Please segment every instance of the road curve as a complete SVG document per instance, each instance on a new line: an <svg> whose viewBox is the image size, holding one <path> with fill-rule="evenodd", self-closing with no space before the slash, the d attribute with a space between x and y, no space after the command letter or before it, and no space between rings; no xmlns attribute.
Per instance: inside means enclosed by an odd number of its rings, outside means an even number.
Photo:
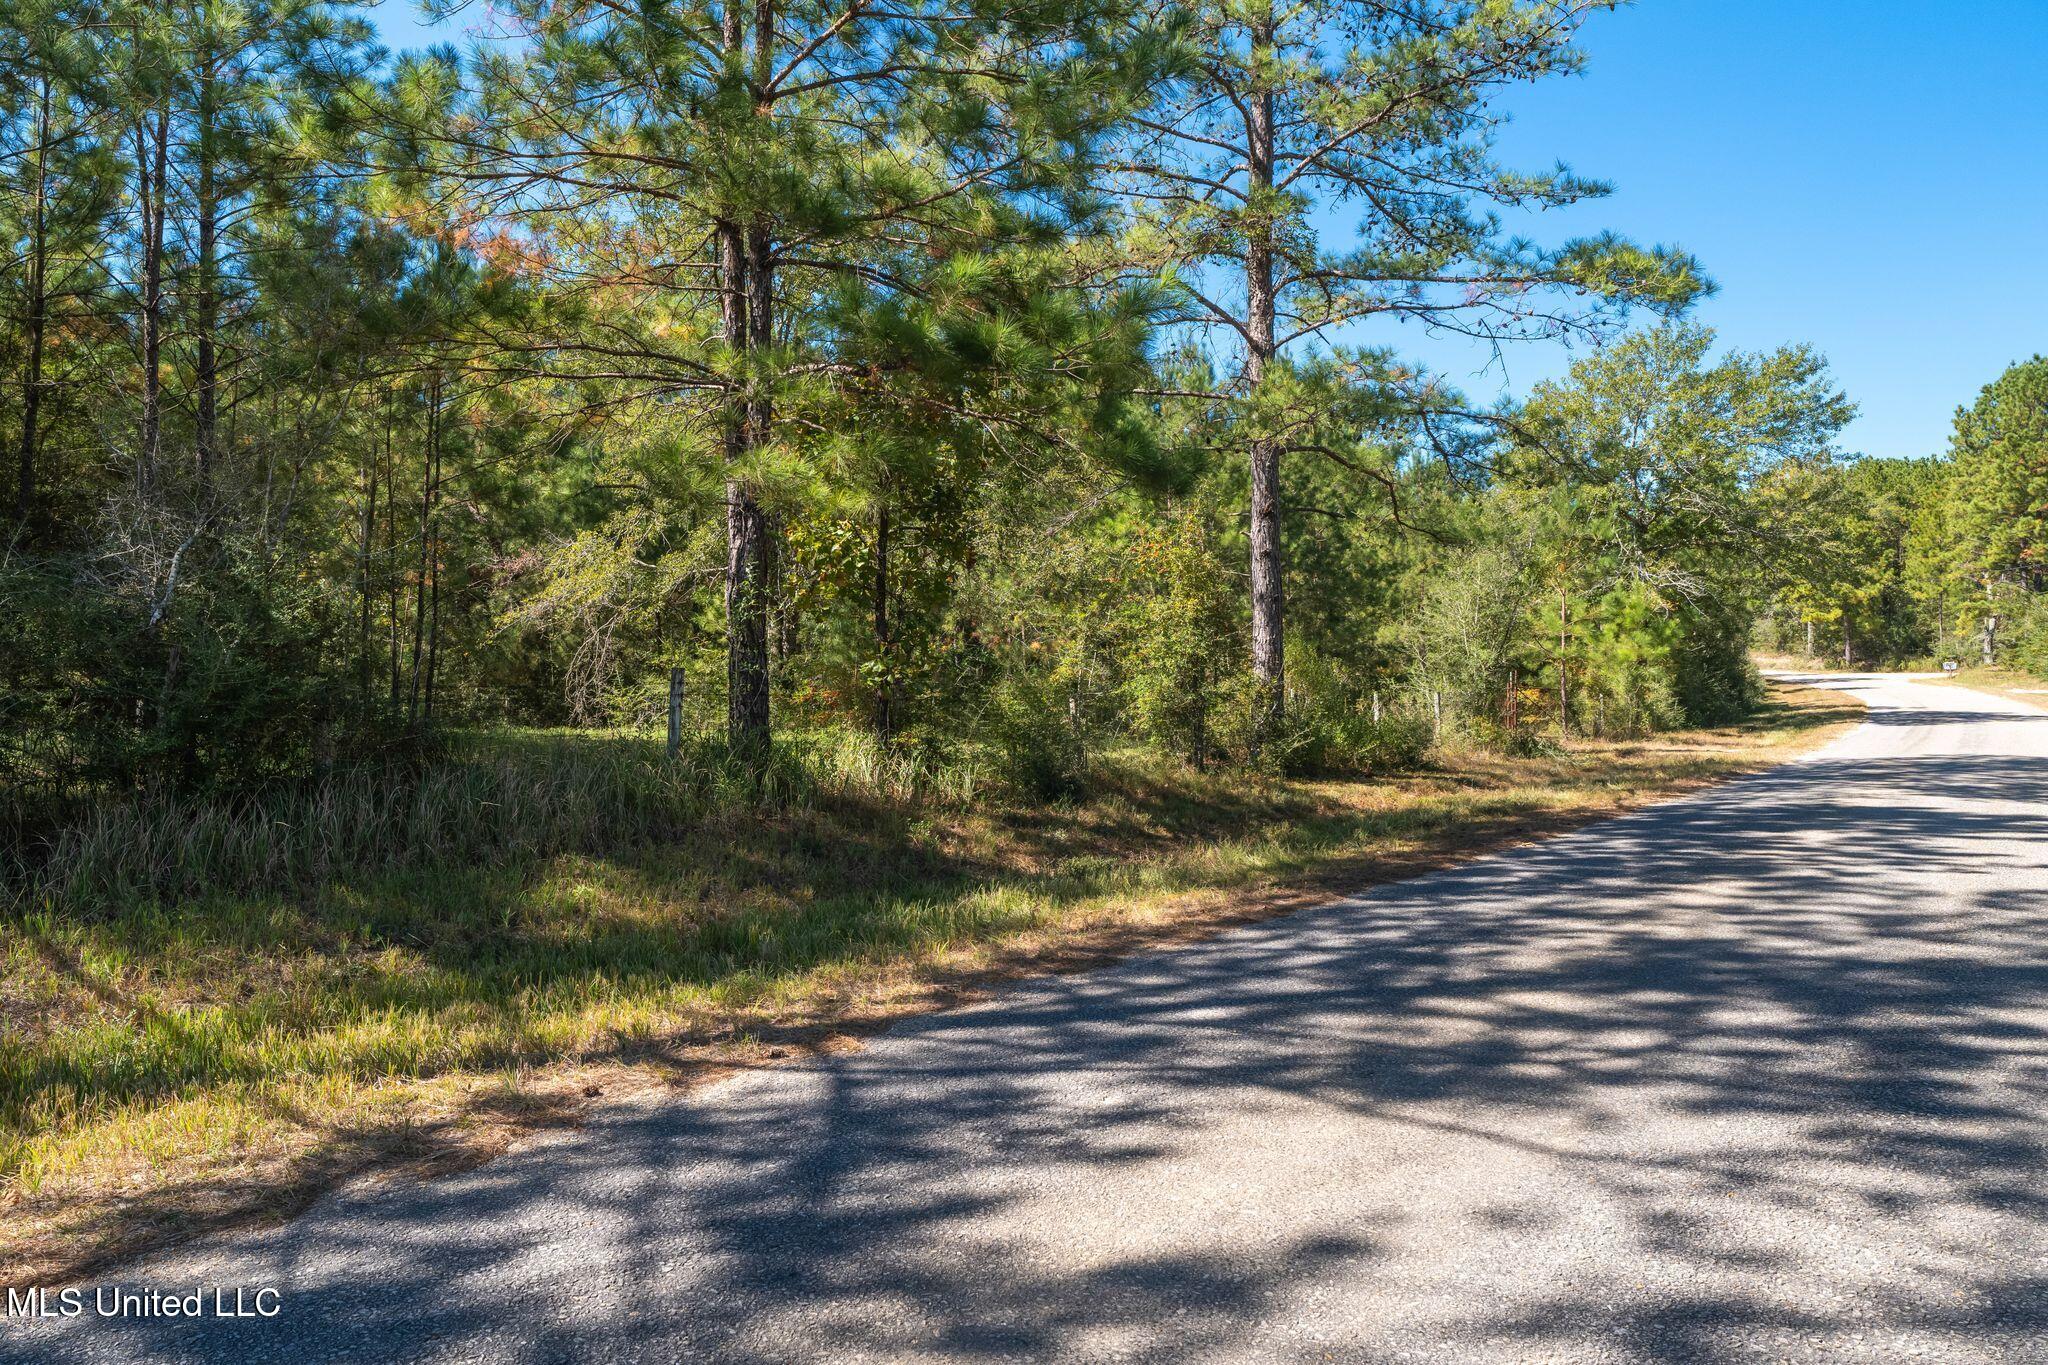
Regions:
<svg viewBox="0 0 2048 1365"><path fill-rule="evenodd" d="M1814 757L1566 836L1086 975L1035 982L988 1005L912 1020L862 1050L607 1112L584 1129L451 1179L358 1186L287 1226L153 1262L123 1284L276 1286L281 1313L270 1320L95 1319L5 1324L0 1359L12 1361L1160 1361L2048 1361L2048 714L2012 701L1887 674L1815 678L1869 702L1869 721Z"/></svg>

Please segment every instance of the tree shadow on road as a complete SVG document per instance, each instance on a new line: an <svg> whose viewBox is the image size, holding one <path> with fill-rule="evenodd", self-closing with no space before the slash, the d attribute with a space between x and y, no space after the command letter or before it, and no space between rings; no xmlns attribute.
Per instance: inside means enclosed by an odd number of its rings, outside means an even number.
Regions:
<svg viewBox="0 0 2048 1365"><path fill-rule="evenodd" d="M1930 1347L1963 1359L2026 1359L2048 1335L2048 1280L2041 1277L2048 835L2040 759L1949 757L1809 761L1512 853L1085 976L1033 983L993 1006L911 1020L877 1047L744 1078L721 1092L621 1111L574 1138L413 1190L362 1190L222 1264L289 1286L285 1318L227 1325L124 1321L77 1334L160 1360L214 1360L286 1349L296 1359L789 1359L1332 1358L1531 1359L1592 1353L1648 1362L1820 1356L1858 1339L1882 1357ZM1113 1199L1174 1189L1170 1173L1224 1124L1296 1124L1304 1116L1387 1145L1387 1169L1332 1159L1318 1225L1259 1228L1255 1210L1217 1206L1217 1235L1195 1245L1147 1238L1161 1206ZM1397 1152L1421 1160L1496 1163L1494 1187L1388 1192ZM1577 1235L1609 1252L1577 1270L1543 1260ZM1414 1282L1432 1254L1475 1276L1449 1287ZM1076 1251L1057 1220L1064 1207L1086 1212L1097 1243ZM1189 1189L1194 1199L1246 1199L1255 1181ZM375 1241L336 1253L341 1217ZM1322 1341L1287 1336L1301 1322L1328 1324Z"/></svg>

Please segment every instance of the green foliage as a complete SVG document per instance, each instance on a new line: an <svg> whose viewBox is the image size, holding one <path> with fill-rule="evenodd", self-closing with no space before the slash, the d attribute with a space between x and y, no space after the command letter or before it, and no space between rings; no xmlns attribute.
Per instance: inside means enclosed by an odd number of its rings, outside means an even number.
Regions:
<svg viewBox="0 0 2048 1365"><path fill-rule="evenodd" d="M1969 571L1982 582L2010 581L2036 592L2048 587L2048 359L2037 357L2009 368L1998 380L1987 386L1971 408L1958 412L1951 451L1955 472L1956 528Z"/></svg>
<svg viewBox="0 0 2048 1365"><path fill-rule="evenodd" d="M991 692L985 715L986 734L998 757L998 777L1038 801L1069 799L1086 790L1089 756L1074 680L1057 672L1041 673L1020 670L1007 673Z"/></svg>
<svg viewBox="0 0 2048 1365"><path fill-rule="evenodd" d="M1564 170L1521 172L1500 165L1491 147L1505 91L1578 70L1583 59L1574 42L1584 6L1564 0L1482 4L1434 0L1397 7L1319 0L1298 6L1200 4L1187 12L1189 63L1121 152L1149 192L1133 218L1131 252L1177 271L1198 315L1214 325L1245 328L1250 314L1212 302L1229 296L1208 278L1213 271L1262 274L1258 257L1271 256L1275 301L1288 320L1271 342L1280 349L1343 321L1392 312L1509 339L1561 325L1579 335L1596 335L1632 303L1676 311L1711 287L1686 254L1599 235L1546 250L1506 234L1491 205L1559 207L1604 195L1608 187ZM1334 203L1356 229L1328 242L1318 227L1319 208ZM1270 100L1275 134L1270 149L1247 109ZM1557 311L1529 307L1532 291L1556 290Z"/></svg>
<svg viewBox="0 0 2048 1365"><path fill-rule="evenodd" d="M830 796L962 802L974 795L977 777L968 767L919 764L848 730L802 734L777 750L762 773L736 760L720 740L694 740L675 758L645 734L529 731L449 736L446 750L415 762L359 762L317 782L283 781L229 795L161 796L102 802L54 833L32 859L0 859L0 909L113 912L198 898L277 895L438 866L624 849L682 835L710 818L742 811L788 812Z"/></svg>
<svg viewBox="0 0 2048 1365"><path fill-rule="evenodd" d="M1281 725L1259 752L1258 761L1276 771L1290 776L1370 775L1410 770L1420 765L1435 742L1432 721L1412 711L1394 712L1340 664L1316 652L1305 639L1296 638L1289 645L1290 668L1289 693Z"/></svg>
<svg viewBox="0 0 2048 1365"><path fill-rule="evenodd" d="M1106 751L1137 745L1199 765L1349 773L1411 766L1438 736L1528 749L1539 732L1630 731L1728 714L1752 695L1739 648L1760 580L1784 579L1849 489L1827 454L1846 407L1810 353L1716 356L1704 331L1669 326L1615 341L1517 411L1482 412L1384 347L1329 344L1324 328L1394 314L1494 337L1614 338L1630 307L1670 313L1709 287L1688 256L1603 235L1546 249L1507 237L1489 205L1574 203L1605 188L1564 171L1522 175L1491 153L1503 90L1575 69L1578 7L1547 3L1196 11L1166 18L1111 0L963 11L922 1L881 11L778 0L773 26L730 34L700 0L628 10L515 2L503 14L517 41L371 64L366 30L347 6L312 0L87 13L64 0L16 0L0 21L20 59L0 80L8 184L0 426L32 453L0 557L0 772L17 850L97 800L243 801L370 764L428 764L450 727L495 724L662 725L677 672L686 746L727 728L757 677L789 744L753 746L769 789L789 748L899 786L995 780L1047 797L1080 791ZM1868 544L1907 545L1895 580L1914 583L1943 537L1903 492ZM1263 137L1217 89L1270 96L1281 118L1268 175L1225 150ZM1246 569L1259 531L1280 569L1256 631ZM1277 464L1268 511L1248 520L1253 447ZM1830 584L1826 607L1860 623L1893 610ZM1326 241L1318 214L1333 201L1358 217L1355 241ZM1266 315L1219 306L1270 267ZM1246 664L1252 638L1284 639L1292 670Z"/></svg>
<svg viewBox="0 0 2048 1365"><path fill-rule="evenodd" d="M1444 712L1445 727L1474 740L1515 745L1528 727L1628 734L1688 723L1723 724L1756 704L1760 685L1746 657L1753 623L1771 585L1800 565L1826 561L1837 527L1826 490L1839 480L1830 441L1850 413L1815 357L1797 348L1767 355L1712 355L1712 334L1700 328L1666 327L1638 333L1575 365L1565 380L1540 386L1513 425L1514 443L1491 490L1458 503L1447 546L1422 561L1416 606L1404 629L1414 683Z"/></svg>
<svg viewBox="0 0 2048 1365"><path fill-rule="evenodd" d="M1682 597L1729 596L1801 549L1817 531L1814 523L1788 518L1789 507L1759 494L1785 473L1830 463L1834 439L1855 409L1832 385L1823 360L1805 348L1712 357L1713 332L1700 326L1667 326L1641 332L1574 364L1566 381L1537 385L1525 418L1521 478L1572 489L1592 547L1613 560L1616 571Z"/></svg>
<svg viewBox="0 0 2048 1365"><path fill-rule="evenodd" d="M1716 603L1695 604L1683 613L1679 637L1671 652L1671 689L1683 720L1695 726L1727 725L1747 714L1762 698L1761 681L1749 657L1753 618L1746 604Z"/></svg>
<svg viewBox="0 0 2048 1365"><path fill-rule="evenodd" d="M346 628L331 599L312 583L296 594L274 592L245 561L225 560L167 601L135 602L111 585L55 577L46 571L0 570L0 612L9 623L0 645L0 688L11 732L24 738L0 760L0 783L44 795L52 812L100 790L230 788L330 766L345 734L360 752L365 742L351 691L335 685L322 666L321 646Z"/></svg>
<svg viewBox="0 0 2048 1365"><path fill-rule="evenodd" d="M1539 584L1534 525L1504 500L1481 510L1490 513L1467 542L1424 561L1416 600L1404 626L1404 642L1410 656L1409 678L1434 718L1441 712L1453 728L1501 721L1525 641L1525 623L1536 603Z"/></svg>
<svg viewBox="0 0 2048 1365"><path fill-rule="evenodd" d="M1237 672L1239 615L1237 595L1230 590L1225 560L1209 520L1197 507L1182 507L1156 522L1135 521L1120 548L1129 589L1118 624L1126 642L1124 689L1135 732L1163 750L1183 755L1199 768L1223 748L1218 731L1230 723L1224 714Z"/></svg>
<svg viewBox="0 0 2048 1365"><path fill-rule="evenodd" d="M2039 602L2048 591L2048 402L2048 361L2037 358L2012 366L1957 415L1951 448L1943 457L1924 460L1861 460L1835 471L1818 494L1828 522L1823 552L1787 575L1767 628L1766 643L1786 651L1888 665L1933 659L2004 660L2038 672L2048 660Z"/></svg>
<svg viewBox="0 0 2048 1365"><path fill-rule="evenodd" d="M1154 105L1120 131L1113 163L1135 192L1119 254L1165 273L1181 301L1183 326L1212 340L1234 374L1209 385L1199 440L1225 442L1245 459L1254 702L1262 730L1283 724L1291 542L1300 542L1303 508L1275 495L1301 482L1301 464L1326 488L1334 471L1355 485L1337 503L1354 510L1362 487L1385 495L1397 520L1397 448L1418 435L1446 463L1477 462L1494 435L1497 414L1470 413L1440 382L1396 362L1389 351L1333 345L1332 330L1390 317L1495 340L1606 338L1637 307L1672 316L1712 287L1685 252L1640 246L1606 233L1548 249L1506 232L1498 209L1558 208L1605 194L1606 187L1565 170L1527 174L1500 164L1493 146L1503 91L1578 70L1583 0L1425 1L1400 6L1316 0L1300 5L1201 3L1186 9L1186 61L1158 86ZM1346 556L1316 555L1315 569L1336 568ZM1348 230L1331 235L1324 224L1333 208ZM1343 636L1318 631L1332 649Z"/></svg>
<svg viewBox="0 0 2048 1365"><path fill-rule="evenodd" d="M2010 643L2009 659L2014 666L2036 677L2048 679L2048 593L2035 593L2019 599L2016 603L2010 620L2004 625L2004 632Z"/></svg>

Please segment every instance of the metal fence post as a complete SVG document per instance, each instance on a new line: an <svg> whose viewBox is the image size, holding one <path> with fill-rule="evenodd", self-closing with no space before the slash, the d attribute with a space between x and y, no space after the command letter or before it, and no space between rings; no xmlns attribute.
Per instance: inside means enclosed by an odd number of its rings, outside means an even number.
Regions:
<svg viewBox="0 0 2048 1365"><path fill-rule="evenodd" d="M684 680L684 670L677 666L670 671L668 701L667 754L673 759L679 752L682 736L682 711Z"/></svg>

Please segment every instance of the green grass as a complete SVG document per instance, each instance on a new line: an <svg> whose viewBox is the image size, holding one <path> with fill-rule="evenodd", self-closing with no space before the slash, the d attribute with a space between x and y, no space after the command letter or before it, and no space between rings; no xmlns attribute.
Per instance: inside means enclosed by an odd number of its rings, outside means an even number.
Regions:
<svg viewBox="0 0 2048 1365"><path fill-rule="evenodd" d="M765 795L709 756L673 764L645 737L534 734L477 738L411 784L356 777L246 803L108 810L57 843L0 925L0 1238L7 1282L65 1273L168 1233L285 1209L340 1173L401 1153L502 1140L507 1116L577 1100L586 1084L610 1088L757 1058L779 1041L862 1027L929 1004L962 981L1093 959L1500 842L1571 823L1787 752L1841 717L1839 698L1780 702L1746 727L1631 743L1585 743L1533 759L1451 755L1437 769L1374 782L1294 782L1205 774L1128 755L1105 764L1092 799L1048 808L997 800L968 769L928 770L853 739L815 737L787 755Z"/></svg>
<svg viewBox="0 0 2048 1365"><path fill-rule="evenodd" d="M781 747L764 778L745 773L716 746L699 744L671 762L660 739L632 734L562 731L506 731L458 737L446 758L413 772L385 769L348 771L326 780L232 799L107 803L55 834L28 866L0 867L0 904L108 913L199 897L313 890L340 880L491 858L517 864L561 852L611 849L669 838L719 812L796 809L854 792L896 801L971 800L978 778L971 766L924 766L860 735L836 732L797 736Z"/></svg>

